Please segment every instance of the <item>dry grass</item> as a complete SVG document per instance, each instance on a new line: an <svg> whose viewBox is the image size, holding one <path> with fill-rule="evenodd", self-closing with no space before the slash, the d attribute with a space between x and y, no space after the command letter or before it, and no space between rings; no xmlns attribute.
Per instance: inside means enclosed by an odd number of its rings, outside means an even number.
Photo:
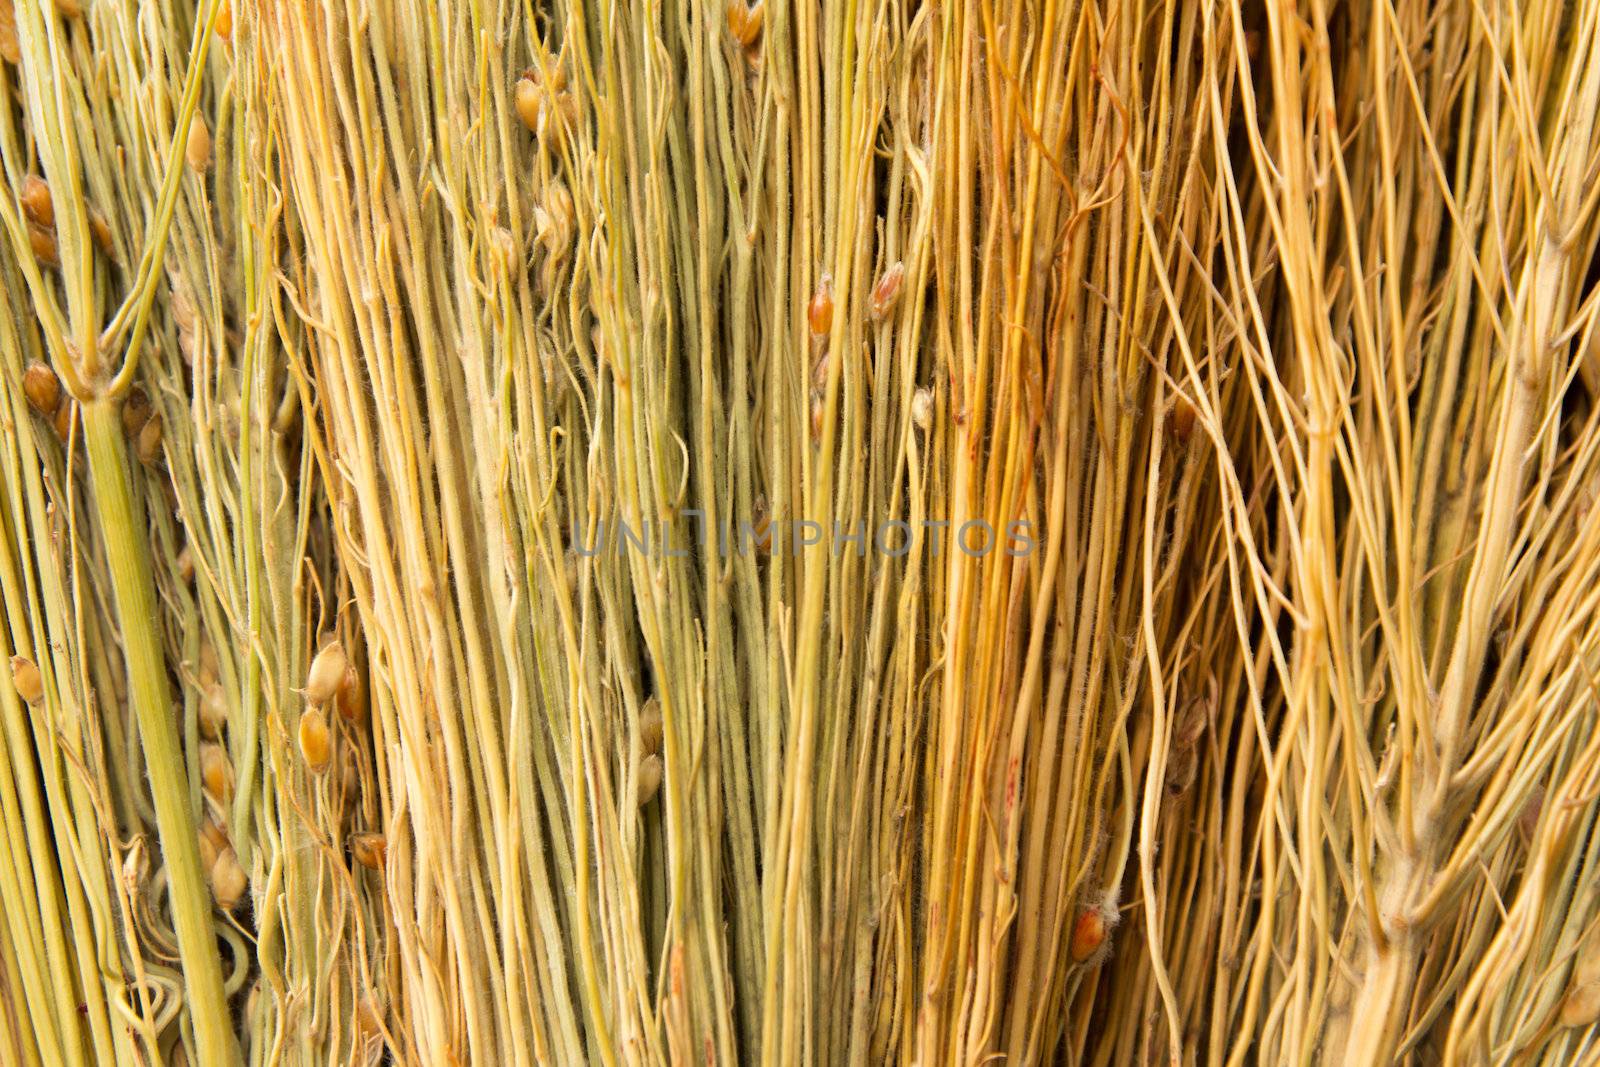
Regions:
<svg viewBox="0 0 1600 1067"><path fill-rule="evenodd" d="M1600 522L1600 2L957 2L340 4L323 0L0 0L0 420L0 619L15 681L0 696L0 1066L101 1063L715 1064L1563 1064L1600 1061ZM964 523L996 531L986 554L956 548Z"/></svg>

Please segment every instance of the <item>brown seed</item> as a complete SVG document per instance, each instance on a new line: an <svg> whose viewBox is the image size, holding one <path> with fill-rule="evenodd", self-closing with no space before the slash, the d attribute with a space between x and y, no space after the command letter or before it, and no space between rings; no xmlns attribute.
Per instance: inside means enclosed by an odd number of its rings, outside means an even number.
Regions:
<svg viewBox="0 0 1600 1067"><path fill-rule="evenodd" d="M811 383L814 389L822 391L826 386L829 370L830 359L828 351L824 349L813 365L811 376Z"/></svg>
<svg viewBox="0 0 1600 1067"><path fill-rule="evenodd" d="M1197 414L1196 409L1184 396L1180 395L1175 398L1169 413L1167 425L1170 433L1180 443L1187 443L1192 437Z"/></svg>
<svg viewBox="0 0 1600 1067"><path fill-rule="evenodd" d="M638 806L642 808L649 804L655 797L660 789L664 772L664 765L660 755L652 753L644 758L639 765L636 778L636 798Z"/></svg>
<svg viewBox="0 0 1600 1067"><path fill-rule="evenodd" d="M345 674L337 692L335 703L340 714L348 723L357 724L365 721L368 710L365 687L354 665L346 666Z"/></svg>
<svg viewBox="0 0 1600 1067"><path fill-rule="evenodd" d="M205 793L220 805L226 805L231 797L234 779L232 768L226 753L220 745L210 742L205 742L200 746L199 763L202 785Z"/></svg>
<svg viewBox="0 0 1600 1067"><path fill-rule="evenodd" d="M318 773L324 771L331 761L332 749L332 737L327 723L320 710L311 706L303 712L299 721L298 734L299 745L304 759L311 770Z"/></svg>
<svg viewBox="0 0 1600 1067"><path fill-rule="evenodd" d="M139 892L149 872L149 856L142 835L136 835L131 840L121 866L121 881L124 888L131 894Z"/></svg>
<svg viewBox="0 0 1600 1067"><path fill-rule="evenodd" d="M49 186L43 179L36 175L30 174L23 179L19 197L22 206L31 223L47 229L53 227L54 221L53 203Z"/></svg>
<svg viewBox="0 0 1600 1067"><path fill-rule="evenodd" d="M36 259L45 266L56 267L60 262L55 237L51 231L31 223L28 228L30 245Z"/></svg>
<svg viewBox="0 0 1600 1067"><path fill-rule="evenodd" d="M1600 1020L1600 925L1589 929L1579 943L1568 982L1568 989L1559 1010L1560 1023L1569 1027L1587 1027Z"/></svg>
<svg viewBox="0 0 1600 1067"><path fill-rule="evenodd" d="M730 33L741 47L748 50L759 40L764 19L764 3L758 2L752 6L747 4L742 0L728 0L726 8L726 17Z"/></svg>
<svg viewBox="0 0 1600 1067"><path fill-rule="evenodd" d="M904 264L897 261L887 269L874 286L871 297L871 316L878 321L885 318L898 302L905 274Z"/></svg>
<svg viewBox="0 0 1600 1067"><path fill-rule="evenodd" d="M559 133L562 129L576 127L578 118L578 102L576 97L572 92L558 90L555 97L554 117L558 121L553 132Z"/></svg>
<svg viewBox="0 0 1600 1067"><path fill-rule="evenodd" d="M109 223L105 215L98 210L91 207L87 213L87 217L92 239L104 254L110 256L114 253L113 238Z"/></svg>
<svg viewBox="0 0 1600 1067"><path fill-rule="evenodd" d="M188 166L197 173L203 173L210 168L212 160L212 140L210 130L203 116L197 113L193 117L189 128L185 154Z"/></svg>
<svg viewBox="0 0 1600 1067"><path fill-rule="evenodd" d="M123 401L121 409L121 417L126 436L136 441L139 434L151 417L152 407L148 397L142 388L133 387Z"/></svg>
<svg viewBox="0 0 1600 1067"><path fill-rule="evenodd" d="M640 713L639 720L639 731L642 751L647 755L659 752L662 744L664 733L664 722L659 700L652 695L646 702Z"/></svg>
<svg viewBox="0 0 1600 1067"><path fill-rule="evenodd" d="M30 405L36 413L47 418L52 417L58 406L61 398L61 388L59 379L53 370L43 362L35 361L29 365L24 374L23 383L24 392Z"/></svg>
<svg viewBox="0 0 1600 1067"><path fill-rule="evenodd" d="M363 1046L382 1039L382 1011L376 1000L369 995L360 998L357 1004L356 1019L356 1032Z"/></svg>
<svg viewBox="0 0 1600 1067"><path fill-rule="evenodd" d="M63 397L57 408L53 417L53 427L57 435L61 440L66 441L71 431L74 412L74 405L70 398Z"/></svg>
<svg viewBox="0 0 1600 1067"><path fill-rule="evenodd" d="M209 816L205 816L205 822L200 823L200 835L211 843L211 851L219 854L227 843L227 830L222 829L222 824Z"/></svg>
<svg viewBox="0 0 1600 1067"><path fill-rule="evenodd" d="M62 16L68 19L77 19L82 17L84 10L83 4L76 0L55 0L55 7Z"/></svg>
<svg viewBox="0 0 1600 1067"><path fill-rule="evenodd" d="M231 844L220 851L210 869L212 891L217 904L224 912L231 912L239 903L247 889L248 881Z"/></svg>
<svg viewBox="0 0 1600 1067"><path fill-rule="evenodd" d="M316 704L325 703L336 695L346 680L346 674L349 664L341 644L336 640L328 643L316 654L309 668L307 681L302 693L310 701Z"/></svg>
<svg viewBox="0 0 1600 1067"><path fill-rule="evenodd" d="M932 428L934 400L933 391L930 387L925 386L917 389L913 395L911 406L911 413L913 421L919 428L926 432Z"/></svg>
<svg viewBox="0 0 1600 1067"><path fill-rule="evenodd" d="M1072 959L1078 963L1085 963L1100 952L1106 941L1108 930L1106 911L1097 906L1083 910L1075 920L1070 939L1069 950Z"/></svg>
<svg viewBox="0 0 1600 1067"><path fill-rule="evenodd" d="M527 129L535 133L542 133L541 129L544 106L544 92L531 73L525 73L517 82L514 89L514 103L518 116Z"/></svg>
<svg viewBox="0 0 1600 1067"><path fill-rule="evenodd" d="M19 65L21 58L20 40L17 33L13 0L0 0L0 58L13 65Z"/></svg>
<svg viewBox="0 0 1600 1067"><path fill-rule="evenodd" d="M341 752L339 773L340 784L339 789L347 804L353 806L359 802L361 781L361 776L354 754L347 748Z"/></svg>
<svg viewBox="0 0 1600 1067"><path fill-rule="evenodd" d="M219 682L214 680L205 685L200 699L198 713L199 727L202 735L209 739L215 740L219 737L227 722L228 712L224 691Z"/></svg>
<svg viewBox="0 0 1600 1067"><path fill-rule="evenodd" d="M1559 1017L1561 1024L1568 1027L1579 1028L1588 1027L1600 1020L1600 982L1570 986L1560 1006Z"/></svg>
<svg viewBox="0 0 1600 1067"><path fill-rule="evenodd" d="M179 282L171 286L171 309L174 322L181 335L194 333L198 327L198 314L186 284Z"/></svg>
<svg viewBox="0 0 1600 1067"><path fill-rule="evenodd" d="M750 534L751 541L757 553L762 556L769 556L772 548L772 536L770 510L763 494L756 499L754 510L754 521ZM740 551L744 549L741 544Z"/></svg>
<svg viewBox="0 0 1600 1067"><path fill-rule="evenodd" d="M217 36L225 41L231 40L233 29L233 18L230 3L225 1L220 6L214 24L214 30Z"/></svg>
<svg viewBox="0 0 1600 1067"><path fill-rule="evenodd" d="M808 306L807 315L810 330L814 338L825 337L831 330L834 308L831 275L825 273L819 281L818 287Z"/></svg>
<svg viewBox="0 0 1600 1067"><path fill-rule="evenodd" d="M41 702L44 696L44 687L41 671L32 659L15 654L11 659L11 667L13 683L18 694L27 704L36 705Z"/></svg>
<svg viewBox="0 0 1600 1067"><path fill-rule="evenodd" d="M1166 770L1165 783L1169 794L1175 797L1183 795L1193 784L1197 776L1198 768L1198 756L1194 747L1179 747L1172 752Z"/></svg>
<svg viewBox="0 0 1600 1067"><path fill-rule="evenodd" d="M141 462L147 465L153 465L160 461L162 450L162 422L159 414L153 414L141 429L136 442L136 452Z"/></svg>
<svg viewBox="0 0 1600 1067"><path fill-rule="evenodd" d="M211 828L218 825L208 817L198 837L198 848L202 867L208 875L214 865L222 847L218 842L217 837L211 832Z"/></svg>
<svg viewBox="0 0 1600 1067"><path fill-rule="evenodd" d="M215 650L208 638L202 637L199 653L199 666L200 676L203 682L213 681L218 677L219 667Z"/></svg>
<svg viewBox="0 0 1600 1067"><path fill-rule="evenodd" d="M351 835L349 839L350 852L357 862L368 869L376 871L382 870L386 857L386 840L383 834L367 832L359 832Z"/></svg>
<svg viewBox="0 0 1600 1067"><path fill-rule="evenodd" d="M177 575L183 583L187 585L193 583L196 571L192 548L186 544L179 552L175 562Z"/></svg>
<svg viewBox="0 0 1600 1067"><path fill-rule="evenodd" d="M202 847L209 847L213 857L230 844L227 832L214 817L207 815L202 823L201 829Z"/></svg>

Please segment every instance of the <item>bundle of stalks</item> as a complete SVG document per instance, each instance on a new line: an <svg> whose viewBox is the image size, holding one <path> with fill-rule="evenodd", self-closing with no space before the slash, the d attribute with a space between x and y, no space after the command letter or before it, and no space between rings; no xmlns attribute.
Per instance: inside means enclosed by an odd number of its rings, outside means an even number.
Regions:
<svg viewBox="0 0 1600 1067"><path fill-rule="evenodd" d="M1241 3L633 3L348 4L329 0L0 0L0 411L0 622L13 683L0 689L0 1063L811 1064L1562 1064L1600 1060L1600 525L1590 520L1600 488L1600 2Z"/></svg>

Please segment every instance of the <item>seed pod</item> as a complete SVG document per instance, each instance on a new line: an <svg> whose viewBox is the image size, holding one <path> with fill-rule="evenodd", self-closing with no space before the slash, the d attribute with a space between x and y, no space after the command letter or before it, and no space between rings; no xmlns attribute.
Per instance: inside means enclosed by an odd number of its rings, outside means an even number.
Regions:
<svg viewBox="0 0 1600 1067"><path fill-rule="evenodd" d="M151 417L152 409L148 396L140 387L133 387L122 402L121 417L126 436L136 441L139 434Z"/></svg>
<svg viewBox="0 0 1600 1067"><path fill-rule="evenodd" d="M299 721L298 732L299 747L309 768L314 772L320 773L328 767L332 753L332 737L327 723L321 711L314 707L309 707L303 712Z"/></svg>
<svg viewBox="0 0 1600 1067"><path fill-rule="evenodd" d="M352 664L345 668L344 676L336 694L335 705L340 715L349 723L358 724L365 721L368 711L366 691L358 672Z"/></svg>
<svg viewBox="0 0 1600 1067"><path fill-rule="evenodd" d="M226 805L231 797L234 779L232 768L226 753L220 745L211 742L201 744L199 755L199 763L202 785L205 793L220 805Z"/></svg>
<svg viewBox="0 0 1600 1067"><path fill-rule="evenodd" d="M37 175L29 174L23 179L19 195L19 199L26 215L33 224L46 229L53 227L54 221L53 203L49 185Z"/></svg>
<svg viewBox="0 0 1600 1067"><path fill-rule="evenodd" d="M341 644L337 640L328 642L316 655L310 666L306 685L302 692L305 697L314 704L322 704L333 698L344 684L349 663Z"/></svg>
<svg viewBox="0 0 1600 1067"><path fill-rule="evenodd" d="M224 912L231 912L239 903L247 888L248 880L231 845L221 850L211 867L211 885L215 902Z"/></svg>
<svg viewBox="0 0 1600 1067"><path fill-rule="evenodd" d="M913 395L911 406L911 413L914 424L926 432L932 428L934 400L933 391L930 387L925 386L917 389Z"/></svg>
<svg viewBox="0 0 1600 1067"><path fill-rule="evenodd" d="M70 398L63 397L56 409L53 419L53 427L58 437L65 442L71 433L74 405Z"/></svg>
<svg viewBox="0 0 1600 1067"><path fill-rule="evenodd" d="M231 40L233 29L233 18L230 4L225 0L220 6L213 26L214 31L219 38L225 41Z"/></svg>
<svg viewBox="0 0 1600 1067"><path fill-rule="evenodd" d="M874 286L871 296L871 305L870 312L873 319L882 321L897 304L905 275L903 262L897 261L887 269Z"/></svg>
<svg viewBox="0 0 1600 1067"><path fill-rule="evenodd" d="M11 659L12 680L18 694L28 705L38 705L44 697L44 687L41 671L32 659L15 654Z"/></svg>
<svg viewBox="0 0 1600 1067"><path fill-rule="evenodd" d="M818 287L807 308L807 317L811 334L817 339L828 335L831 329L834 309L831 275L824 273L818 283Z"/></svg>
<svg viewBox="0 0 1600 1067"><path fill-rule="evenodd" d="M185 156L188 166L198 174L209 170L212 159L212 140L209 128L203 116L196 112L190 124L185 151Z"/></svg>
<svg viewBox="0 0 1600 1067"><path fill-rule="evenodd" d="M214 680L205 685L200 699L198 712L199 728L204 737L213 740L218 738L227 722L228 712L225 696L222 686Z"/></svg>
<svg viewBox="0 0 1600 1067"><path fill-rule="evenodd" d="M53 417L61 399L61 387L59 379L53 370L43 362L35 361L29 365L23 376L23 390L30 405L36 413L47 418Z"/></svg>
<svg viewBox="0 0 1600 1067"><path fill-rule="evenodd" d="M175 562L177 575L184 584L188 585L193 583L196 571L195 564L191 547L186 544L179 552Z"/></svg>
<svg viewBox="0 0 1600 1067"><path fill-rule="evenodd" d="M1085 964L1091 962L1103 952L1108 942L1108 935L1117 918L1115 911L1099 904L1082 910L1074 922L1069 944L1069 952L1074 963Z"/></svg>
<svg viewBox="0 0 1600 1067"><path fill-rule="evenodd" d="M370 870L379 871L383 869L386 857L386 840L383 834L368 832L359 832L351 835L348 844L351 853L358 863Z"/></svg>
<svg viewBox="0 0 1600 1067"><path fill-rule="evenodd" d="M664 733L664 722L659 700L652 695L646 702L640 713L638 726L642 751L647 755L659 752L662 744Z"/></svg>
<svg viewBox="0 0 1600 1067"><path fill-rule="evenodd" d="M750 50L759 40L764 19L764 3L758 2L753 5L748 5L742 0L728 0L726 8L726 17L729 30L734 39L743 49Z"/></svg>
<svg viewBox="0 0 1600 1067"><path fill-rule="evenodd" d="M56 241L52 231L31 223L28 228L31 249L36 259L45 266L56 267L60 264Z"/></svg>
<svg viewBox="0 0 1600 1067"><path fill-rule="evenodd" d="M648 755L640 762L636 776L636 798L638 806L642 808L649 804L655 797L660 789L664 772L664 765L660 755L652 753Z"/></svg>
<svg viewBox="0 0 1600 1067"><path fill-rule="evenodd" d="M136 453L141 462L147 465L153 465L160 461L162 449L162 423L159 414L152 414L141 430L136 441Z"/></svg>

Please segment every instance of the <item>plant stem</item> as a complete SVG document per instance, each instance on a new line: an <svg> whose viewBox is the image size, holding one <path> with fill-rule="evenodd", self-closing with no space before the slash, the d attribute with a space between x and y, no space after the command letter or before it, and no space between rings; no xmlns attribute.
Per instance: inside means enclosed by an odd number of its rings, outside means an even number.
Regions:
<svg viewBox="0 0 1600 1067"><path fill-rule="evenodd" d="M206 1066L238 1063L212 924L210 892L201 869L196 824L189 802L191 792L172 709L161 640L148 545L129 484L127 453L119 411L114 401L99 396L83 404L82 409L97 517L104 536L129 680L129 694L137 718L171 892L171 903L198 1058Z"/></svg>

